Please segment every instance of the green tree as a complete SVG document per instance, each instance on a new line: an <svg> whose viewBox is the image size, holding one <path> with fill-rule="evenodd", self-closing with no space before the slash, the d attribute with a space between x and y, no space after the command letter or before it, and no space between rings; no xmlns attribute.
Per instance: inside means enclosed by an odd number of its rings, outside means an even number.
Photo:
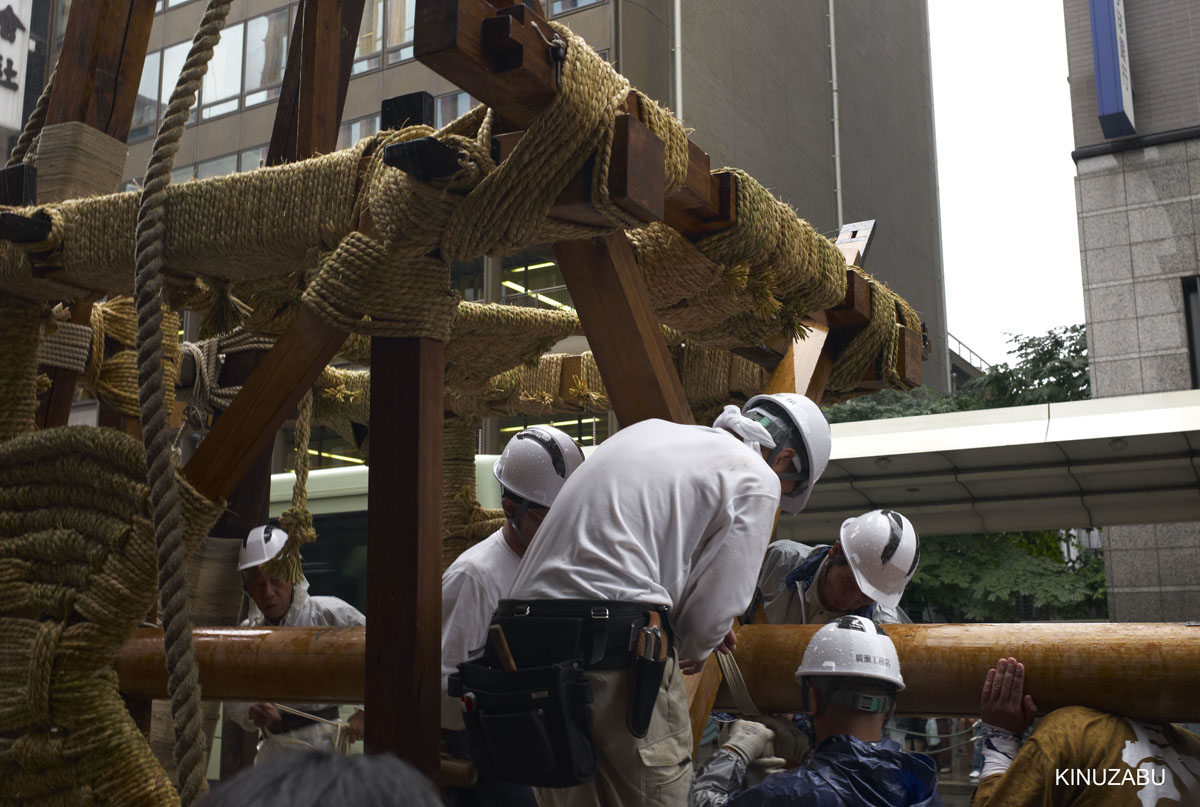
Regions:
<svg viewBox="0 0 1200 807"><path fill-rule="evenodd" d="M933 618L949 621L1009 622L1027 618L1096 618L1106 614L1104 564L1101 552L1080 547L1071 535L1056 530L1012 533L923 537L921 563L905 594L905 605L914 619ZM831 423L867 420L1080 400L1090 397L1085 327L1081 324L1053 329L1042 336L1010 336L1016 362L996 364L949 395L923 386L906 393L888 390L844 402L825 409ZM1069 564L1063 559L1063 542L1074 544L1079 561Z"/></svg>

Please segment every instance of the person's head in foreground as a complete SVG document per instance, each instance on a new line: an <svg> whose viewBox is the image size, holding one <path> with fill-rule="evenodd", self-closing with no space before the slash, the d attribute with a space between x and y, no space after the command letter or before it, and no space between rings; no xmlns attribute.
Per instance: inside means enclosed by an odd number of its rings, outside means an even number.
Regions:
<svg viewBox="0 0 1200 807"><path fill-rule="evenodd" d="M296 751L273 756L261 764L243 770L228 780L221 783L199 802L200 807L364 807L441 807L442 802L432 783L411 765L390 754L345 756L314 751Z"/></svg>

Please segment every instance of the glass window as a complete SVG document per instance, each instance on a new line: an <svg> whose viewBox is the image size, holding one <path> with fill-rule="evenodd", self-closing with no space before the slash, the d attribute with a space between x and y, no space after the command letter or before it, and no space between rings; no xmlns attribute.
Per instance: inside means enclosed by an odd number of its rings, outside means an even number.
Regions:
<svg viewBox="0 0 1200 807"><path fill-rule="evenodd" d="M502 260L501 287L501 303L548 309L568 310L572 309L572 302L563 277L555 261L552 248L546 244L506 258Z"/></svg>
<svg viewBox="0 0 1200 807"><path fill-rule="evenodd" d="M392 64L405 60L413 58L413 43L416 0L390 0L388 7L388 21L387 44L389 49L388 56L388 63Z"/></svg>
<svg viewBox="0 0 1200 807"><path fill-rule="evenodd" d="M166 0L167 7L173 7L178 6L191 1L192 0Z"/></svg>
<svg viewBox="0 0 1200 807"><path fill-rule="evenodd" d="M161 118L168 105L172 93L177 82L191 45L191 41L186 41L165 49L162 53L159 109ZM188 121L189 125L195 121L195 106L193 104Z"/></svg>
<svg viewBox="0 0 1200 807"><path fill-rule="evenodd" d="M191 165L178 166L173 169L171 175L171 183L174 184L186 182L194 178L195 174L195 166Z"/></svg>
<svg viewBox="0 0 1200 807"><path fill-rule="evenodd" d="M440 128L465 114L475 105L476 101L464 91L460 91L438 96L435 100L435 127Z"/></svg>
<svg viewBox="0 0 1200 807"><path fill-rule="evenodd" d="M343 123L339 130L336 149L342 149L347 148L362 139L378 132L380 125L380 116L378 114Z"/></svg>
<svg viewBox="0 0 1200 807"><path fill-rule="evenodd" d="M239 157L239 170L244 172L255 170L263 166L267 155L267 146L264 145L247 149L241 151Z"/></svg>
<svg viewBox="0 0 1200 807"><path fill-rule="evenodd" d="M581 446L595 445L608 437L608 418L606 413L594 413L584 412L577 415L519 416L500 418L500 450L519 432L532 425L541 424L551 425L565 432Z"/></svg>
<svg viewBox="0 0 1200 807"><path fill-rule="evenodd" d="M161 60L161 51L154 51L147 54L142 73L129 133L129 141L154 136L158 121L158 93L160 80L159 71Z"/></svg>
<svg viewBox="0 0 1200 807"><path fill-rule="evenodd" d="M464 300L480 302L485 301L483 257L470 261L452 263L450 272L451 287L459 292Z"/></svg>
<svg viewBox="0 0 1200 807"><path fill-rule="evenodd" d="M578 9L597 4L604 0L553 0L550 12L552 16L561 14Z"/></svg>
<svg viewBox="0 0 1200 807"><path fill-rule="evenodd" d="M203 106L202 117L206 119L237 111L241 93L242 61L244 38L244 26L240 23L223 31L220 40L208 65L207 71L203 79L201 98Z"/></svg>
<svg viewBox="0 0 1200 807"><path fill-rule="evenodd" d="M365 0L363 14L352 71L353 76L380 67L381 63L380 53L382 49L384 30L384 20L385 0Z"/></svg>
<svg viewBox="0 0 1200 807"><path fill-rule="evenodd" d="M120 192L136 191L140 191L141 187L139 180L133 179L124 181L120 187Z"/></svg>
<svg viewBox="0 0 1200 807"><path fill-rule="evenodd" d="M198 163L196 167L196 178L202 179L236 173L238 166L238 154L234 153Z"/></svg>
<svg viewBox="0 0 1200 807"><path fill-rule="evenodd" d="M289 13L287 7L269 14L251 19L246 24L245 90L246 94L245 103L247 107L273 100L278 97L285 70L290 37Z"/></svg>

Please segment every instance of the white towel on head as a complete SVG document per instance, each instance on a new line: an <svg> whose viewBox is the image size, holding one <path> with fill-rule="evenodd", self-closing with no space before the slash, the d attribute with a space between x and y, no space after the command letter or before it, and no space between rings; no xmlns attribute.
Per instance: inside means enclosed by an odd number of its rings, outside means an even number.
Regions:
<svg viewBox="0 0 1200 807"><path fill-rule="evenodd" d="M713 423L712 427L728 429L738 435L748 447L757 452L764 448L775 448L776 443L764 426L757 421L743 415L739 407L732 405L727 405Z"/></svg>

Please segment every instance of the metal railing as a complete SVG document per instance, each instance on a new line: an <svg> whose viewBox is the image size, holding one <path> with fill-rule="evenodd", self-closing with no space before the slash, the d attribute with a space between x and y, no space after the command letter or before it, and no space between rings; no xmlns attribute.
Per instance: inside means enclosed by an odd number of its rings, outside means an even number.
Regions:
<svg viewBox="0 0 1200 807"><path fill-rule="evenodd" d="M990 363L986 361L953 335L947 332L947 347L973 366L981 370L985 371L992 367Z"/></svg>
<svg viewBox="0 0 1200 807"><path fill-rule="evenodd" d="M517 292L504 287L501 302L505 304L538 308L565 310L573 309L571 298L566 285L560 285L531 291Z"/></svg>

